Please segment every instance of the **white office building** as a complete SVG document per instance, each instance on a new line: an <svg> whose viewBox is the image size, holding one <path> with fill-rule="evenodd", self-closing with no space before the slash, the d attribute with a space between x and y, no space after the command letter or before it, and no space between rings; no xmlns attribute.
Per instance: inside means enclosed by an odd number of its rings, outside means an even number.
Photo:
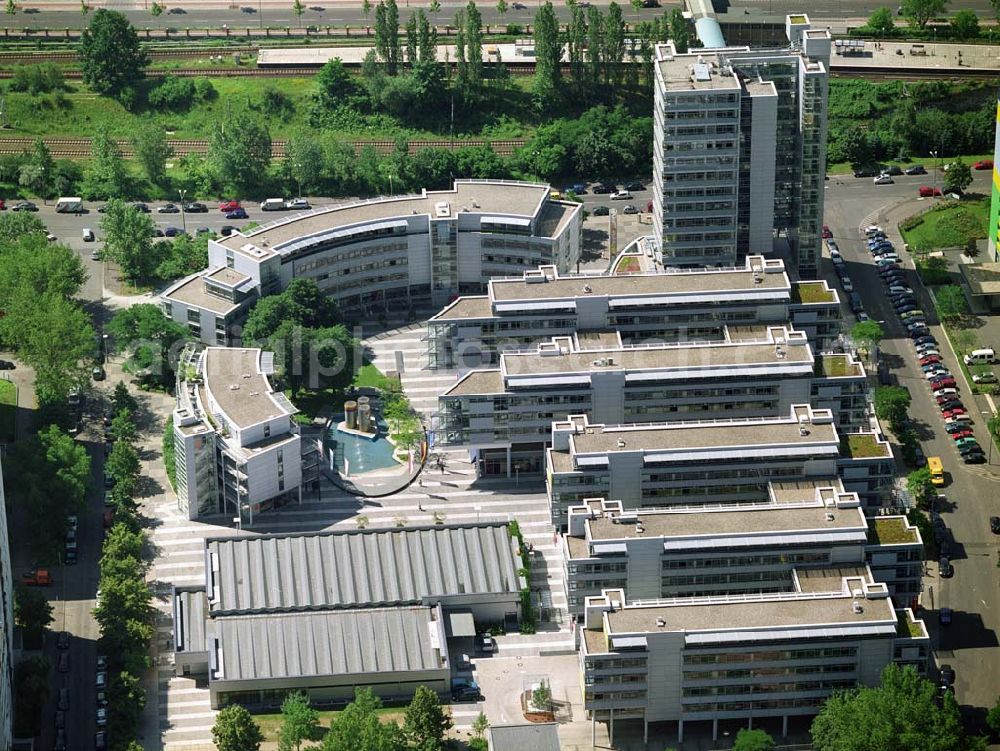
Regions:
<svg viewBox="0 0 1000 751"><path fill-rule="evenodd" d="M209 268L169 286L160 298L165 314L187 327L207 345L227 344L238 338L246 312L257 297L280 292L295 278L313 278L322 292L334 298L347 316L359 320L420 305L442 306L459 294L481 292L490 278L510 275L548 263L564 273L575 269L579 259L582 205L554 200L548 185L507 181L457 180L451 190L423 192L417 195L382 198L278 218L249 232L208 241Z"/></svg>
<svg viewBox="0 0 1000 751"><path fill-rule="evenodd" d="M824 197L830 31L811 27L807 16L800 14L786 17L787 47L776 49L725 47L678 53L671 41L656 47L654 98L654 228L665 266L732 265L750 253L770 254L777 234L787 239L798 278L818 276Z"/></svg>
<svg viewBox="0 0 1000 751"><path fill-rule="evenodd" d="M273 354L262 350L218 347L186 348L179 366L173 423L178 510L189 519L224 514L226 523L238 516L241 523L251 524L256 513L301 498L302 484L318 476L318 455L314 447L302 444L298 427L292 418L297 410L280 391L273 390L268 378L273 372Z"/></svg>
<svg viewBox="0 0 1000 751"><path fill-rule="evenodd" d="M676 722L679 744L692 722L705 723L717 740L720 721L758 722L766 718L781 719L783 735L790 717L814 715L834 691L862 685L877 685L883 668L890 663L925 666L931 644L924 624L907 609L895 610L886 585L874 581L866 565L817 568L796 567L791 574L793 589L785 592L634 601L618 588L586 599L583 629L578 632L585 707L594 722L608 722L613 743L616 722L641 723L647 739L650 722Z"/></svg>
<svg viewBox="0 0 1000 751"><path fill-rule="evenodd" d="M725 340L727 327L769 325L791 323L792 327L805 333L818 352L834 346L842 327L838 294L824 282L791 283L781 260L752 256L731 267L628 274L565 274L552 265L533 269L516 277L490 280L485 296L461 296L427 322L428 366L443 369L499 363L499 353L534 346L555 336L569 336L579 332L618 331L624 342Z"/></svg>
<svg viewBox="0 0 1000 751"><path fill-rule="evenodd" d="M594 498L568 510L568 529L562 538L568 606L571 614L582 615L586 599L606 589L623 589L631 600L728 595L792 591L795 569L805 566L861 566L868 562L876 582L885 583L897 606L909 606L920 590L924 546L917 529L901 516L865 517L857 494L845 492L839 478L807 482L770 482L767 501L753 504L716 504L625 510L620 502Z"/></svg>
<svg viewBox="0 0 1000 751"><path fill-rule="evenodd" d="M870 433L851 434L868 440L886 456L856 458L845 452L831 412L798 403L785 416L622 425L592 424L586 415L574 415L552 426L552 446L546 451L546 477L552 523L562 529L567 523L567 509L595 496L621 501L625 509L718 503L757 503L768 500L769 482L811 481L841 476L847 492L858 492L847 481L862 484L874 475L880 482L893 457L886 441Z"/></svg>

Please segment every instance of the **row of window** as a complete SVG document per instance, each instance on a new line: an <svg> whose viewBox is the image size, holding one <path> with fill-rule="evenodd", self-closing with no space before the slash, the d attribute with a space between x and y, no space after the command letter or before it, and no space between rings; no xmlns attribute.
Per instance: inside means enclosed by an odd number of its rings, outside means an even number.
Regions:
<svg viewBox="0 0 1000 751"><path fill-rule="evenodd" d="M837 680L809 681L768 684L703 686L686 688L682 689L682 697L687 698L709 696L741 695L746 694L789 693L806 691L835 690L855 687L857 683L855 679L841 679Z"/></svg>
<svg viewBox="0 0 1000 751"><path fill-rule="evenodd" d="M811 659L854 658L857 653L857 647L826 647L805 649L749 651L714 653L688 653L683 656L683 665L702 665L740 663L798 661Z"/></svg>

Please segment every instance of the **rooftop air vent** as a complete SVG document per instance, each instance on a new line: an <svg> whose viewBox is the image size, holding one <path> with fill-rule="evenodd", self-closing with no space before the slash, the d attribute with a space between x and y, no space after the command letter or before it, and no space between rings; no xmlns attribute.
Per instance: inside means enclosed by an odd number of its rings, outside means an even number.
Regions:
<svg viewBox="0 0 1000 751"><path fill-rule="evenodd" d="M477 209L481 207L480 206L479 202L475 199L471 200L472 207Z"/></svg>
<svg viewBox="0 0 1000 751"><path fill-rule="evenodd" d="M251 391L250 394L251 397L255 397L260 395L260 392L255 391Z"/></svg>
<svg viewBox="0 0 1000 751"><path fill-rule="evenodd" d="M236 391L240 389L240 385L238 384L231 384L228 388L232 391Z"/></svg>
<svg viewBox="0 0 1000 751"><path fill-rule="evenodd" d="M635 530L637 534L643 534L645 530L644 531L644 527L641 522L637 522Z"/></svg>
<svg viewBox="0 0 1000 751"><path fill-rule="evenodd" d="M763 280L763 277L758 274L755 273L753 276L753 284L757 285L762 284Z"/></svg>
<svg viewBox="0 0 1000 751"><path fill-rule="evenodd" d="M592 292L592 288L589 284L585 284L583 287L583 292L588 294Z"/></svg>
<svg viewBox="0 0 1000 751"><path fill-rule="evenodd" d="M608 357L606 360L606 365L610 366L614 366L614 361L612 357Z"/></svg>
<svg viewBox="0 0 1000 751"><path fill-rule="evenodd" d="M831 522L835 520L835 516L834 513L830 512L826 512L825 517L826 521Z"/></svg>
<svg viewBox="0 0 1000 751"><path fill-rule="evenodd" d="M860 614L863 612L863 608L860 602L855 599L852 603L852 609L855 614Z"/></svg>
<svg viewBox="0 0 1000 751"><path fill-rule="evenodd" d="M657 627L662 628L666 626L666 622L664 618L659 617L656 619L656 623Z"/></svg>
<svg viewBox="0 0 1000 751"><path fill-rule="evenodd" d="M799 428L799 435L802 436L807 436L809 433L808 429L804 425L800 425Z"/></svg>
<svg viewBox="0 0 1000 751"><path fill-rule="evenodd" d="M775 356L779 359L783 359L785 356L785 350L779 345L775 347Z"/></svg>
<svg viewBox="0 0 1000 751"><path fill-rule="evenodd" d="M439 218L444 218L449 217L451 213L450 208L450 203L443 201L435 204L435 216Z"/></svg>
<svg viewBox="0 0 1000 751"><path fill-rule="evenodd" d="M251 378L251 374L247 373L245 373L241 375L244 380L247 380Z"/></svg>
<svg viewBox="0 0 1000 751"><path fill-rule="evenodd" d="M621 438L617 439L617 444L618 448L623 448L626 446L626 442Z"/></svg>

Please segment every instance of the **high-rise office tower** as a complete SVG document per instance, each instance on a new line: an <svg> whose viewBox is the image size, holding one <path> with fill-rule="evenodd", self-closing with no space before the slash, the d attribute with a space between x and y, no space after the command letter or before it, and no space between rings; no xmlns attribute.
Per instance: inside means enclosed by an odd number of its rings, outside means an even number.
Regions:
<svg viewBox="0 0 1000 751"><path fill-rule="evenodd" d="M810 28L808 17L801 14L786 16L788 46L775 49L740 47L702 48L679 54L671 41L657 47L654 118L654 223L663 263L668 266L732 265L749 253L771 253L776 235L785 236L791 251L792 266L800 278L815 277L818 272L824 199L830 31Z"/></svg>

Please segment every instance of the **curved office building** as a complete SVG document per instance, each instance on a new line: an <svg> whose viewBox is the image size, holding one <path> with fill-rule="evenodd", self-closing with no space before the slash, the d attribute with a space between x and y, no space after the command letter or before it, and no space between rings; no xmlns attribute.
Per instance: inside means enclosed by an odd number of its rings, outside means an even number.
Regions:
<svg viewBox="0 0 1000 751"><path fill-rule="evenodd" d="M518 275L541 264L555 265L561 272L574 271L579 258L582 205L552 200L549 185L506 181L458 180L450 190L384 198L281 217L250 232L208 241L209 267L172 285L162 295L164 310L173 320L186 325L206 344L229 344L252 302L259 296L280 292L297 276L314 279L322 291L335 298L348 316L360 317L427 304L441 307L460 294L482 292L492 277Z"/></svg>

